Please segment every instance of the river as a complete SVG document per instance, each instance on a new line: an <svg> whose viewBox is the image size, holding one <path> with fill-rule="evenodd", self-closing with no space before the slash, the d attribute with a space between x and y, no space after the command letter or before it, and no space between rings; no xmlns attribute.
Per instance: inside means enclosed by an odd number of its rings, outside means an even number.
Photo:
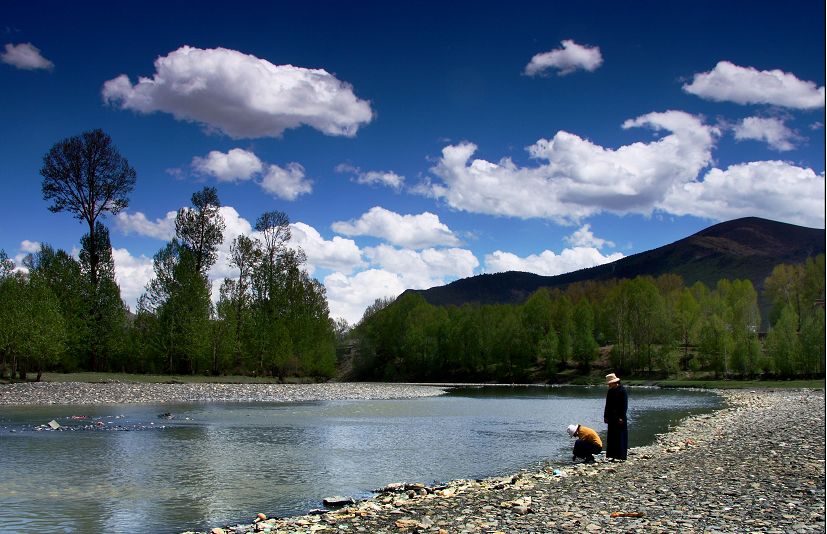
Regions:
<svg viewBox="0 0 827 534"><path fill-rule="evenodd" d="M322 498L339 495L363 498L390 482L431 482L509 474L544 463L563 464L569 461L572 442L564 430L571 423L593 427L606 437L602 417L605 387L490 387L457 389L444 396L402 400L336 401L301 403L226 403L82 406L0 406L0 531L37 531L85 533L138 531L179 532L250 521L258 512L280 516L300 514L321 506ZM647 444L685 415L711 411L721 404L717 396L705 392L630 388L630 446ZM50 420L62 426L57 431L47 428Z"/></svg>

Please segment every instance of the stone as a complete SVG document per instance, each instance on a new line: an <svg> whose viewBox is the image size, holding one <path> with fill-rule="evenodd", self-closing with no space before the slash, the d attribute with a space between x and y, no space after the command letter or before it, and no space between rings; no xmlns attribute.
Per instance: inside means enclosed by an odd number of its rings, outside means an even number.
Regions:
<svg viewBox="0 0 827 534"><path fill-rule="evenodd" d="M322 500L323 505L327 507L340 507L356 503L352 497L335 496L326 498Z"/></svg>

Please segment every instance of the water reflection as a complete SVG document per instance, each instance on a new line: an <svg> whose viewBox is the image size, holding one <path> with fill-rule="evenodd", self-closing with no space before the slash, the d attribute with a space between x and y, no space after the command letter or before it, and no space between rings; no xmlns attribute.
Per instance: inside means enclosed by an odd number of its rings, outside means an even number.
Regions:
<svg viewBox="0 0 827 534"><path fill-rule="evenodd" d="M257 512L287 516L320 506L322 498L337 494L361 497L390 482L431 482L507 474L548 460L564 462L572 445L564 429L568 423L581 423L605 433L602 417L605 388L549 388L493 388L458 390L442 397L408 400L319 402L296 404L191 404L151 406L67 407L0 407L0 526L11 531L97 532L142 529L164 532L200 529L250 520ZM630 388L630 445L643 445L687 413L705 411L717 405L717 398L708 394ZM78 410L129 431L70 431ZM55 418L67 430L37 432L34 428ZM157 417L167 411L176 417L167 421Z"/></svg>

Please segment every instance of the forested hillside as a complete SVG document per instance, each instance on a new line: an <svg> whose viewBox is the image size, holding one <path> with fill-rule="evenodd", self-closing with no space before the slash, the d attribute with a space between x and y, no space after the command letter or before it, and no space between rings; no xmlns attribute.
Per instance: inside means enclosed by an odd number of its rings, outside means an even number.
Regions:
<svg viewBox="0 0 827 534"><path fill-rule="evenodd" d="M455 281L447 285L419 291L429 303L437 305L488 304L517 304L523 302L540 287L564 289L570 283L651 276L655 277L666 274L678 274L689 287L697 281L713 288L719 279L749 279L759 294L759 306L766 321L773 303L764 298L763 285L775 266L781 263L800 263L825 251L825 229L808 228L755 217L747 217L717 224L686 238L659 248L630 256L611 263L555 276L542 276L530 273L512 272L480 275Z"/></svg>
<svg viewBox="0 0 827 534"><path fill-rule="evenodd" d="M565 290L540 288L521 304L472 304L437 306L428 302L421 293L407 292L395 301L378 301L355 330L357 352L354 365L357 378L385 380L435 380L520 382L541 379L554 381L574 370L584 374L598 362L624 375L665 376L689 371L719 377L791 377L824 375L825 334L824 294L825 266L823 253L799 264L777 264L762 284L764 297L771 303L768 321L772 325L765 337L758 333L762 320L758 305L758 293L749 279L720 279L712 288L699 281L689 285L677 274L572 283Z"/></svg>

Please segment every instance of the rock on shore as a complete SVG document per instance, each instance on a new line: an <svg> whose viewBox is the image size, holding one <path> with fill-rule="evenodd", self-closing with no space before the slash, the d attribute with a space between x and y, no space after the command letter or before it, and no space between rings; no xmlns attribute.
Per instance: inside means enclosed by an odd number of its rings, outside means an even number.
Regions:
<svg viewBox="0 0 827 534"><path fill-rule="evenodd" d="M342 400L399 399L442 395L446 388L419 385L366 383L273 384L166 383L136 383L118 382L96 383L68 382L23 382L0 385L0 405L67 404L120 404L143 403L210 402L303 402L325 400Z"/></svg>
<svg viewBox="0 0 827 534"><path fill-rule="evenodd" d="M436 488L417 484L391 484L375 497L335 511L285 519L268 518L262 513L251 524L212 529L215 534L251 532L294 533L335 532L398 533L411 532L452 533L643 532L685 533L724 532L802 533L825 532L825 401L823 390L721 391L729 406L713 414L689 418L651 445L630 450L629 460L621 463L600 462L589 465L548 466L537 472L523 472L509 477L480 480L458 480Z"/></svg>

